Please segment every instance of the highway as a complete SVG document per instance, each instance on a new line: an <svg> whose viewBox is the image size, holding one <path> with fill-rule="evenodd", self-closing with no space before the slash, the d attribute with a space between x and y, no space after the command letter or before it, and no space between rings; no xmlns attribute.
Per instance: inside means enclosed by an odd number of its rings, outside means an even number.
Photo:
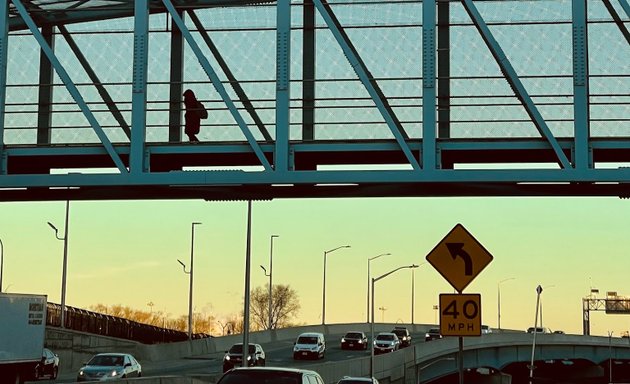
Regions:
<svg viewBox="0 0 630 384"><path fill-rule="evenodd" d="M329 336L326 339L327 346L324 360L292 360L293 340L287 340L261 344L266 354L266 366L274 366L308 368L323 361L341 361L370 356L370 350L341 350L340 345L340 340L343 334ZM212 354L168 361L144 363L139 359L143 369L143 377L149 377L173 375L177 376L198 375L219 376L222 372L223 351ZM74 383L77 372L60 372L58 379L53 381L47 381L53 383ZM412 344L424 341L424 333L412 334Z"/></svg>

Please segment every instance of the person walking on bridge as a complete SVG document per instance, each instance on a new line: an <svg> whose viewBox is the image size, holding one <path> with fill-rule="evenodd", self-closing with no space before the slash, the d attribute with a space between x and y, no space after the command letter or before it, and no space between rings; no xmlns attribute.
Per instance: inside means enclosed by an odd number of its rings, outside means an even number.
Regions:
<svg viewBox="0 0 630 384"><path fill-rule="evenodd" d="M188 89L183 93L184 103L186 109L185 116L185 133L188 137L190 142L200 142L196 135L200 132L200 120L208 117L204 106L197 99L195 94L192 90Z"/></svg>

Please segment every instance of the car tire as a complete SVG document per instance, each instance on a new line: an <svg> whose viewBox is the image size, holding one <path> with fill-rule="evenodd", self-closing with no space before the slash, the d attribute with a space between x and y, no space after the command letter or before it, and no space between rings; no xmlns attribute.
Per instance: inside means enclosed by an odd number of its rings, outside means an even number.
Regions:
<svg viewBox="0 0 630 384"><path fill-rule="evenodd" d="M57 379L58 375L58 367L55 366L53 369L52 375L52 379L54 380Z"/></svg>
<svg viewBox="0 0 630 384"><path fill-rule="evenodd" d="M266 366L266 360L264 359L262 359L260 363L260 366L264 366L262 367Z"/></svg>

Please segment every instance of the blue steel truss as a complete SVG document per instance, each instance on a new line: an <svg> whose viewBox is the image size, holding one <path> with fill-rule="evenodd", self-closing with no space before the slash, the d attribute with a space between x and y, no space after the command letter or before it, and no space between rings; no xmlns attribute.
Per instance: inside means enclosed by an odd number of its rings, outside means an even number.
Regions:
<svg viewBox="0 0 630 384"><path fill-rule="evenodd" d="M409 196L630 196L630 8L627 0L563 0L529 1L355 0L254 1L214 0L56 1L0 0L0 200L203 198L208 199L258 199L304 197ZM211 117L203 122L201 144L182 142L182 92L186 88L198 90ZM28 70L33 58L39 58L38 74ZM568 53L554 39L572 47Z"/></svg>

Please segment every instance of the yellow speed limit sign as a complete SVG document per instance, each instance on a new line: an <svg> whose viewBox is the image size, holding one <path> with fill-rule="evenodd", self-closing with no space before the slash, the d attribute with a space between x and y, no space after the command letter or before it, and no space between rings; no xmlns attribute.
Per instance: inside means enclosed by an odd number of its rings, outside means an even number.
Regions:
<svg viewBox="0 0 630 384"><path fill-rule="evenodd" d="M480 294L440 294L440 331L443 336L481 336L481 298Z"/></svg>

